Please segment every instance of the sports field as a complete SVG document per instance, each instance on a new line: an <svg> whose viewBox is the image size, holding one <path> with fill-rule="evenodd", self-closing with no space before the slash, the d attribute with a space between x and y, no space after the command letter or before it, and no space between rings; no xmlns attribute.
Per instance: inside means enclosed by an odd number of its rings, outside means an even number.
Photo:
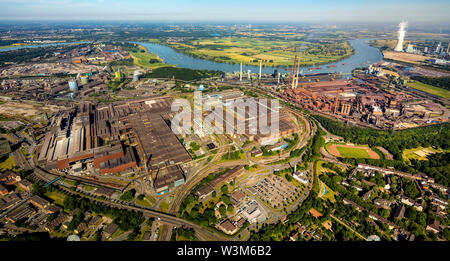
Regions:
<svg viewBox="0 0 450 261"><path fill-rule="evenodd" d="M328 144L326 147L329 153L333 154L335 156L343 158L359 158L376 159L380 159L380 156L374 151L368 147L359 145L359 146L355 145L333 144Z"/></svg>
<svg viewBox="0 0 450 261"><path fill-rule="evenodd" d="M416 81L414 82L408 82L407 85L408 86L415 89L419 90L435 95L442 97L447 99L450 98L450 91L442 88L437 87L427 84Z"/></svg>

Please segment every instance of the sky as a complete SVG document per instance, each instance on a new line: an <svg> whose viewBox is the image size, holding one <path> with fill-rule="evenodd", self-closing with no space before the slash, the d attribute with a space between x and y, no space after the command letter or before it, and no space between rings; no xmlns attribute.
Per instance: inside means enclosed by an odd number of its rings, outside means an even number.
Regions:
<svg viewBox="0 0 450 261"><path fill-rule="evenodd" d="M63 0L0 0L0 20L62 20L81 21L86 20L113 21L177 21L194 22L198 21L223 22L320 22L374 22L381 21L386 22L403 20L421 22L439 22L450 23L450 0L328 0L215 0Z"/></svg>

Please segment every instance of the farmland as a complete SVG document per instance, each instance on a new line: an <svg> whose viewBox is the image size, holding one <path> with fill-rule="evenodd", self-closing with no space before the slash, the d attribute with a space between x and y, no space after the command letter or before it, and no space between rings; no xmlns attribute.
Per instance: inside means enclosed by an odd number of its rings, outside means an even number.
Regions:
<svg viewBox="0 0 450 261"><path fill-rule="evenodd" d="M296 40L275 40L263 38L229 37L220 38L215 37L213 38L207 38L199 40L187 40L183 42L167 43L173 48L183 53L199 58L218 62L235 64L242 63L248 65L258 65L262 61L263 66L287 66L293 64L294 57L300 50L301 58L301 66L307 66L325 64L337 61L352 55L353 49L348 42L342 41L318 43Z"/></svg>

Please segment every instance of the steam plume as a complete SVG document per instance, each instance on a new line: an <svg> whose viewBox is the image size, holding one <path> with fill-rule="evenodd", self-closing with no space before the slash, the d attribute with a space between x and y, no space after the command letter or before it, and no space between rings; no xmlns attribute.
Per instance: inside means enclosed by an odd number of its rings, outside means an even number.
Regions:
<svg viewBox="0 0 450 261"><path fill-rule="evenodd" d="M399 52L403 51L403 46L404 38L406 33L405 29L408 25L408 22L401 22L399 25L398 38L398 42L394 50Z"/></svg>

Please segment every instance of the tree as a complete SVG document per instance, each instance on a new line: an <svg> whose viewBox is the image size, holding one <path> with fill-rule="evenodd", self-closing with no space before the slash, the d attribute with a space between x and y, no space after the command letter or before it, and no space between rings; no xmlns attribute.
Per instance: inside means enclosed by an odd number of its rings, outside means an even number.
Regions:
<svg viewBox="0 0 450 261"><path fill-rule="evenodd" d="M226 195L230 194L229 193L229 190L227 185L223 185L221 188L222 193Z"/></svg>
<svg viewBox="0 0 450 261"><path fill-rule="evenodd" d="M381 209L380 211L380 215L385 218L388 218L389 216L389 211L385 209Z"/></svg>
<svg viewBox="0 0 450 261"><path fill-rule="evenodd" d="M227 204L227 205L231 203L231 202L230 198L226 195L225 194L221 196L221 200L226 204Z"/></svg>
<svg viewBox="0 0 450 261"><path fill-rule="evenodd" d="M226 216L226 212L227 210L226 206L222 204L219 208L219 212L221 216L221 217L225 217Z"/></svg>

